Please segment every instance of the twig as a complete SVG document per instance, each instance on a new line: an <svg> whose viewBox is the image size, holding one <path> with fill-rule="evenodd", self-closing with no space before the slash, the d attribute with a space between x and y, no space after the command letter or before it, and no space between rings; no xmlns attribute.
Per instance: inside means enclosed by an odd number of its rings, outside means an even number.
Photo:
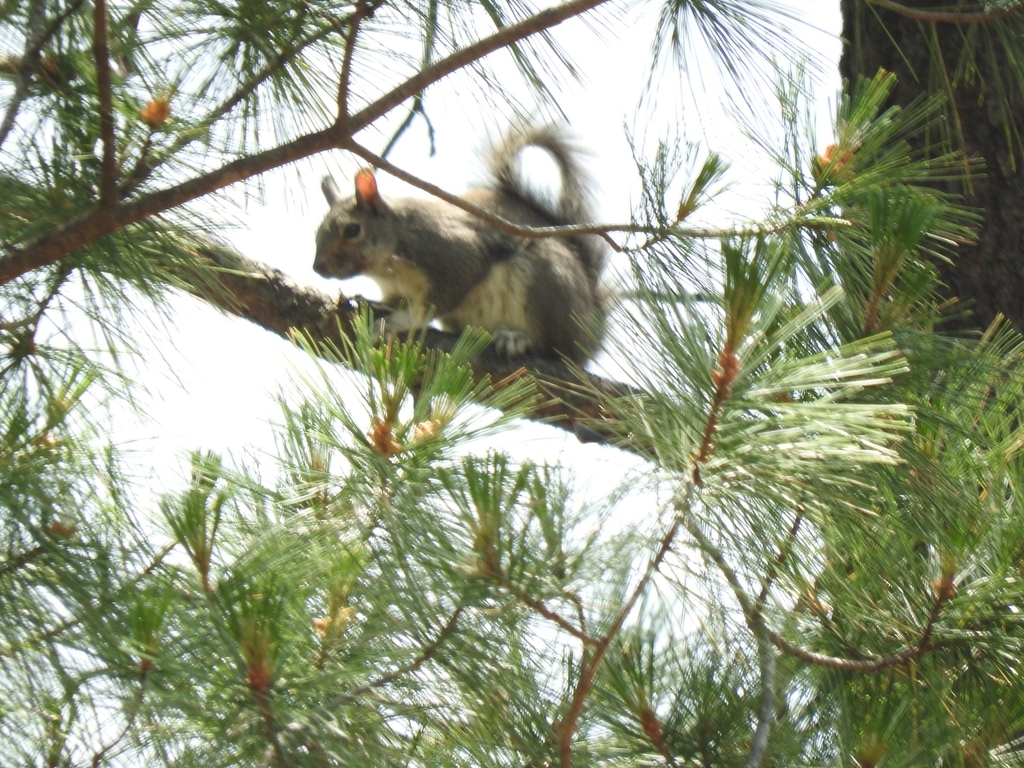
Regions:
<svg viewBox="0 0 1024 768"><path fill-rule="evenodd" d="M752 738L745 768L760 768L766 755L771 731L774 722L776 691L776 659L771 641L763 631L765 627L763 620L759 618L757 637L761 676L762 694L757 727Z"/></svg>
<svg viewBox="0 0 1024 768"><path fill-rule="evenodd" d="M354 12L349 19L349 28L345 40L345 46L339 78L337 103L338 107L337 120L342 124L347 124L348 120L349 95L351 80L351 67L354 55L360 23L368 14L364 0L357 0Z"/></svg>
<svg viewBox="0 0 1024 768"><path fill-rule="evenodd" d="M532 227L513 223L489 210L471 203L407 172L349 138L343 142L342 147L365 160L372 165L385 171L399 179L408 183L485 221L500 231L510 235L532 238L564 237L573 234L594 234L603 236L615 250L622 251L621 247L608 237L608 231L622 231L621 227L595 224L540 227ZM630 224L623 228L632 228Z"/></svg>
<svg viewBox="0 0 1024 768"><path fill-rule="evenodd" d="M131 712L127 715L125 724L120 733L109 742L101 747L93 756L91 763L92 768L99 768L102 760L113 748L125 738L133 726L144 699L148 674L148 668L143 667L140 673L139 686L135 696L134 707Z"/></svg>
<svg viewBox="0 0 1024 768"><path fill-rule="evenodd" d="M34 0L29 10L28 27L26 34L25 49L18 70L18 78L14 92L0 128L0 146L2 146L13 127L18 111L28 92L29 83L37 68L41 55L41 49L47 37L43 26L45 22L46 0Z"/></svg>
<svg viewBox="0 0 1024 768"><path fill-rule="evenodd" d="M762 623L764 634L776 648L790 656L814 665L849 672L874 673L890 667L903 665L941 646L929 642L933 622L930 621L921 639L915 646L882 658L859 660L850 660L818 653L796 645L782 637L764 622L762 616L744 590L736 572L726 561L721 549L711 542L692 521L686 521L686 530L693 537L704 554L716 564L732 590L742 611L748 627L756 634L758 622Z"/></svg>
<svg viewBox="0 0 1024 768"><path fill-rule="evenodd" d="M115 204L117 192L117 175L111 78L107 32L107 11L106 0L93 0L93 13L94 27L93 50L96 69L99 109L100 136L102 147L102 157L100 191L100 207L108 207Z"/></svg>
<svg viewBox="0 0 1024 768"><path fill-rule="evenodd" d="M278 730L276 715L271 705L270 698L266 691L249 687L256 702L259 713L263 721L263 729L265 737L273 749L275 765L279 768L286 768L289 764L284 750L278 737Z"/></svg>
<svg viewBox="0 0 1024 768"><path fill-rule="evenodd" d="M780 548L766 575L764 583L755 603L755 609L759 612L763 609L772 586L794 545L801 525L805 515L805 508L799 504L797 513L786 540Z"/></svg>
<svg viewBox="0 0 1024 768"><path fill-rule="evenodd" d="M18 554L7 559L0 563L0 579L23 567L40 556L46 551L44 545L38 545L31 549Z"/></svg>
<svg viewBox="0 0 1024 768"><path fill-rule="evenodd" d="M415 659L393 671L337 697L326 703L329 708L352 700L374 689L385 685L416 670L433 657L454 629L465 607L460 605L451 615L435 638L422 649Z"/></svg>
<svg viewBox="0 0 1024 768"><path fill-rule="evenodd" d="M567 3L550 8L535 14L520 22L503 28L491 35L451 54L413 76L354 115L350 122L352 135L375 121L432 84L497 50L505 48L525 38L548 29L603 4L609 0L572 0Z"/></svg>
<svg viewBox="0 0 1024 768"><path fill-rule="evenodd" d="M239 103L250 95L263 83L286 65L307 47L325 38L334 30L333 26L327 26L294 45L285 48L248 81L244 83L222 102L214 108L198 122L199 126L208 126L225 115ZM133 169L119 190L119 194L123 198L132 192L169 158L202 135L204 131L194 129L178 136L159 156L147 161L145 153L141 154Z"/></svg>
<svg viewBox="0 0 1024 768"><path fill-rule="evenodd" d="M103 609L106 604L101 602L98 606L86 606L85 610L77 616L69 619L50 629L24 641L21 645L25 647L33 647L40 643L47 641L71 629L85 621L84 614L95 615L103 615ZM175 540L159 552L146 568L127 582L126 586L130 588L135 586L146 576L156 569L178 544Z"/></svg>
<svg viewBox="0 0 1024 768"><path fill-rule="evenodd" d="M634 589L630 597L596 645L591 656L585 658L585 666L576 687L568 712L559 725L559 760L562 768L571 768L572 756L572 741L584 703L592 688L595 677L605 654L653 576L658 570L669 551L682 523L681 513L675 519L663 537L656 553L650 561L644 574ZM688 511L695 487L693 483L688 483L684 498L678 502L684 513Z"/></svg>
<svg viewBox="0 0 1024 768"><path fill-rule="evenodd" d="M912 8L892 0L866 0L869 4L892 11L906 18L917 21L960 24L983 23L994 21L1014 16L1024 11L1024 7L1018 6L1013 8L971 13L936 11Z"/></svg>
<svg viewBox="0 0 1024 768"><path fill-rule="evenodd" d="M428 133L431 157L435 154L435 135L434 128L424 106L424 92L420 92L413 97L411 108L407 116L394 133L381 153L384 158L388 157L400 138L411 125L417 114L421 115L425 121ZM432 63L438 20L438 0L429 0L425 21L425 30L421 68L426 68Z"/></svg>
<svg viewBox="0 0 1024 768"><path fill-rule="evenodd" d="M510 582L501 579L498 583L518 600L586 645L598 646L601 642L586 634L582 626L578 628L573 625L561 615L547 607L544 602L531 597ZM574 602L582 623L583 616L581 606Z"/></svg>
<svg viewBox="0 0 1024 768"><path fill-rule="evenodd" d="M514 223L451 193L406 171L351 139L347 139L340 146L367 161L367 163L388 173L403 181L485 221L506 234L534 239L550 238L589 234L603 237L618 252L629 252L634 248L621 246L609 237L610 232L653 235L653 239L639 246L638 250L648 247L652 242L671 237L699 239L715 239L773 234L800 225L801 212L778 224L733 228L709 228L669 227L628 224L604 223L534 227ZM847 227L849 222L839 219L828 219L827 224L834 227ZM802 224L809 227L820 227L826 222L821 218Z"/></svg>

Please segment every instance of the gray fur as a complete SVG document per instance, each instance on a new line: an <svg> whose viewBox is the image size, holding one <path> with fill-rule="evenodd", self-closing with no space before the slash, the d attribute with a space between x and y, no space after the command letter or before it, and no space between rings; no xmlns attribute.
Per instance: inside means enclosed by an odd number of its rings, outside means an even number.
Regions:
<svg viewBox="0 0 1024 768"><path fill-rule="evenodd" d="M381 286L384 302L402 311L393 321L393 330L407 330L429 322L428 307L432 307L446 330L457 331L468 325L481 326L494 335L496 348L511 357L528 349L543 356L563 356L580 363L592 356L600 342L605 315L599 282L606 252L600 239L592 236L534 239L509 236L469 213L437 199L402 198L385 203L376 192L373 178L357 175L355 197L342 199L328 176L321 185L331 209L318 231L314 269L323 276L345 278L365 273ZM463 198L510 221L532 227L592 222L587 195L589 182L567 137L553 127L540 127L510 132L503 144L492 151L489 165L494 186L466 193ZM524 147L534 145L549 151L562 173L562 191L557 201L546 201L530 190L517 173L517 157Z"/></svg>

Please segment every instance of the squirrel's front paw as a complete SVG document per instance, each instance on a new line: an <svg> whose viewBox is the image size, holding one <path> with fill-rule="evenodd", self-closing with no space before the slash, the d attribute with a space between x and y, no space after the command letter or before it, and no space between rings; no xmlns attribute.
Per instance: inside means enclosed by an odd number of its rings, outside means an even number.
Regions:
<svg viewBox="0 0 1024 768"><path fill-rule="evenodd" d="M530 340L527 334L520 330L504 328L499 328L492 333L494 348L499 356L506 359L523 356L530 350Z"/></svg>
<svg viewBox="0 0 1024 768"><path fill-rule="evenodd" d="M421 313L414 313L403 307L395 310L386 317L378 319L376 325L375 342L383 339L392 340L396 335L416 331L428 326L431 318L425 316Z"/></svg>

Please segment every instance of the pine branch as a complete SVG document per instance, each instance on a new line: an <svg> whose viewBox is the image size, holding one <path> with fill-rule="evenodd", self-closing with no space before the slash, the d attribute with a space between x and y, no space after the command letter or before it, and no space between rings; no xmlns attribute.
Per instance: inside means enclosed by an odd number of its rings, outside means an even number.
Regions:
<svg viewBox="0 0 1024 768"><path fill-rule="evenodd" d="M326 703L328 707L334 707L353 700L370 691L388 684L417 670L434 656L447 639L455 630L458 621L466 606L459 606L444 624L436 637L426 645L422 649L412 661L395 670L340 696Z"/></svg>
<svg viewBox="0 0 1024 768"><path fill-rule="evenodd" d="M690 239L711 239L753 237L779 233L799 227L815 230L827 228L846 228L850 223L837 218L807 217L804 206L777 223L761 223L746 227L718 228L670 226L671 227L618 223L598 223L536 227L514 223L443 189L408 172L349 138L341 146L376 168L386 172L402 181L481 219L500 231L510 235L534 239L557 238L575 235L594 235L602 237L616 252L642 251L669 238ZM612 232L630 234L645 234L650 236L648 240L634 247L622 247L609 236Z"/></svg>
<svg viewBox="0 0 1024 768"><path fill-rule="evenodd" d="M42 47L58 26L52 25L44 30L46 0L34 0L30 8L24 53L18 65L18 77L14 92L0 127L0 147L2 147L14 125L17 114L28 93L28 86L38 67ZM82 0L77 0L71 7L76 9ZM62 24L66 15L58 18Z"/></svg>
<svg viewBox="0 0 1024 768"><path fill-rule="evenodd" d="M755 609L760 613L763 609L771 589L778 576L780 570L788 558L796 541L797 536L806 512L804 506L798 506L797 513L786 539L780 547L775 559L771 565L765 579L761 590L755 602Z"/></svg>
<svg viewBox="0 0 1024 768"><path fill-rule="evenodd" d="M560 768L572 768L572 742L584 704L592 689L597 672L609 647L616 637L642 594L668 554L683 520L678 514L661 540L658 550L649 562L643 576L635 587L626 603L620 610L606 632L597 642L590 655L585 655L583 661L584 668L576 685L568 712L558 727ZM688 509L696 485L688 483L685 497L679 504Z"/></svg>
<svg viewBox="0 0 1024 768"><path fill-rule="evenodd" d="M601 641L593 638L586 634L582 626L578 628L562 616L550 608L542 601L528 595L506 579L498 579L499 585L510 593L519 601L556 625L564 631L579 640L585 645L598 646ZM579 614L582 620L582 609Z"/></svg>
<svg viewBox="0 0 1024 768"><path fill-rule="evenodd" d="M781 652L813 665L849 672L874 673L891 667L904 665L942 647L929 641L938 613L934 609L917 644L898 653L879 658L859 660L846 659L818 653L791 643L769 627L763 620L762 615L744 589L736 572L728 563L721 549L711 542L694 522L687 520L686 529L706 556L714 562L734 593L748 626L756 637L761 631Z"/></svg>
<svg viewBox="0 0 1024 768"><path fill-rule="evenodd" d="M308 47L322 40L335 31L334 26L326 26L298 43L283 49L257 73L252 78L241 85L199 121L200 126L210 126L229 112L242 101L254 93L257 88L284 68ZM178 136L170 146L157 157L148 158L145 151L141 152L138 161L119 191L121 198L125 197L133 191L157 169L184 148L198 139L202 132L193 130Z"/></svg>
<svg viewBox="0 0 1024 768"><path fill-rule="evenodd" d="M345 37L345 46L339 80L337 102L338 108L337 119L345 125L348 121L348 106L351 81L351 66L354 55L359 27L363 19L373 14L376 6L367 6L364 0L357 0L355 11L348 21L349 29Z"/></svg>
<svg viewBox="0 0 1024 768"><path fill-rule="evenodd" d="M409 79L344 122L338 121L331 127L304 135L276 147L234 160L218 168L168 188L149 194L111 210L100 206L26 243L16 245L0 258L0 285L61 258L82 246L131 224L166 211L264 172L342 145L358 132L428 86L494 52L591 9L609 0L573 0L568 3L541 12L519 23L503 29L449 56Z"/></svg>
<svg viewBox="0 0 1024 768"><path fill-rule="evenodd" d="M767 753L771 731L774 723L776 702L776 659L770 639L764 631L766 625L761 621L756 632L761 672L762 697L757 726L754 733L746 762L744 768L760 768Z"/></svg>

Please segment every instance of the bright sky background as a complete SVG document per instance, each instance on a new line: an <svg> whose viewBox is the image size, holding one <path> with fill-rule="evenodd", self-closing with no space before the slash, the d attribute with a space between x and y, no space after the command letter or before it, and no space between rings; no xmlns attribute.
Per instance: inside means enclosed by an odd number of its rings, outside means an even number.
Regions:
<svg viewBox="0 0 1024 768"><path fill-rule="evenodd" d="M230 318L189 297L174 300L175 312L169 326L150 327L137 380L146 382L148 393L141 398L150 418L142 423L123 410L115 414L113 437L134 460L144 479L149 474L155 490L167 485L180 487L189 449L216 450L241 456L274 453L271 423L279 419L274 394L311 366L305 355L278 337L243 320ZM566 82L558 101L581 144L592 151L600 222L627 222L640 187L623 126L650 145L685 130L686 137L720 153L732 163L730 207L754 217L766 202L774 170L718 106L718 85L695 74L662 73L652 114L637 108L648 75L654 18L630 14L634 22L610 24L598 34L578 20L563 24L553 32L586 77L584 83ZM248 256L280 268L297 281L331 292L377 294L369 281L338 283L313 274L314 233L327 208L319 189L319 178L330 171L347 192L356 164L337 151L264 178L264 202L248 201L235 231L223 233L232 244ZM437 154L429 158L425 127L419 120L390 157L396 164L455 193L466 190L479 175L479 155L487 134L501 134L510 119L475 99L460 98L457 80L433 86L426 94L426 107L436 130ZM574 438L548 426L528 424L500 446L524 457L564 462L599 477L591 491L601 493L637 461L614 449L579 445ZM830 118L838 89L839 2L799 1L808 25L795 32L801 41L818 55L821 68L816 84L819 147L828 143ZM384 198L410 194L400 182L381 174L380 183ZM387 140L367 130L360 139L373 150L380 150ZM595 28L610 20L608 14L596 16ZM608 363L599 358L593 368L599 374Z"/></svg>

